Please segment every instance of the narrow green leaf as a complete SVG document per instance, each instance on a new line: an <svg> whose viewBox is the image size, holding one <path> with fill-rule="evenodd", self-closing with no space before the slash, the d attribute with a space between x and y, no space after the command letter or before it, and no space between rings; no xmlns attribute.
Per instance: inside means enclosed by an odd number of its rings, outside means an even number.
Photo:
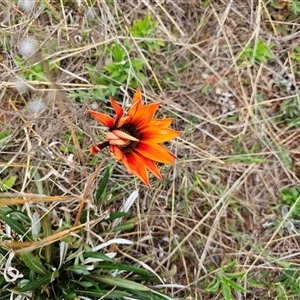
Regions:
<svg viewBox="0 0 300 300"><path fill-rule="evenodd" d="M103 253L95 252L85 252L83 255L84 258L89 258L102 259L104 261L113 262L113 260L104 254Z"/></svg>
<svg viewBox="0 0 300 300"><path fill-rule="evenodd" d="M19 223L19 222L15 220L10 217L3 215L2 214L2 219L7 225L11 227L11 229L15 231L18 234L24 237L27 237L29 241L30 239L32 242L32 238L28 236L28 232L27 231L24 227L24 226Z"/></svg>
<svg viewBox="0 0 300 300"><path fill-rule="evenodd" d="M44 266L40 259L30 252L24 252L20 254L23 261L26 266L31 270L36 273L40 275L45 275L49 273Z"/></svg>
<svg viewBox="0 0 300 300"><path fill-rule="evenodd" d="M109 295L109 298L107 296L106 299L120 299L121 299L125 297L130 297L131 295L130 293L123 291L114 291L106 290L100 291L88 289L76 289L75 291L77 294L96 298L99 298L105 295Z"/></svg>
<svg viewBox="0 0 300 300"><path fill-rule="evenodd" d="M26 223L27 226L31 225L31 221L27 214L21 211L17 210L15 209L17 208L13 208L13 209L6 210L4 214L9 217L17 221L20 221Z"/></svg>
<svg viewBox="0 0 300 300"><path fill-rule="evenodd" d="M48 284L54 280L56 276L52 276L55 275L52 273L47 275L46 275L35 280L31 282L19 289L19 291L23 292L30 291L35 291L38 289L42 289L42 286Z"/></svg>
<svg viewBox="0 0 300 300"><path fill-rule="evenodd" d="M238 291L244 292L248 292L247 290L242 287L242 286L238 284L234 281L229 279L228 282L232 288Z"/></svg>
<svg viewBox="0 0 300 300"><path fill-rule="evenodd" d="M113 55L116 62L121 62L126 55L126 54L123 49L119 46L120 45L116 43L114 48L113 51Z"/></svg>
<svg viewBox="0 0 300 300"><path fill-rule="evenodd" d="M118 218L125 217L129 216L130 214L126 212L112 212L109 217L110 218L105 219L105 221L110 221Z"/></svg>
<svg viewBox="0 0 300 300"><path fill-rule="evenodd" d="M139 283L134 282L131 280L124 279L119 277L114 277L108 276L102 275L104 276L91 276L92 278L96 280L107 284L113 286L121 287L129 290L148 291L150 291L151 290L147 287Z"/></svg>
<svg viewBox="0 0 300 300"><path fill-rule="evenodd" d="M229 273L226 273L226 277L235 278L242 278L244 276L245 272L243 271L239 272Z"/></svg>
<svg viewBox="0 0 300 300"><path fill-rule="evenodd" d="M136 225L132 222L128 223L125 223L115 227L110 230L110 232L115 232L122 231L120 232L133 229L135 226Z"/></svg>
<svg viewBox="0 0 300 300"><path fill-rule="evenodd" d="M227 282L222 282L221 286L222 292L222 294L225 300L232 300L235 298L233 298L229 284L225 283Z"/></svg>
<svg viewBox="0 0 300 300"><path fill-rule="evenodd" d="M233 261L226 265L222 267L222 270L227 271L228 271L235 267L236 263L236 262L234 259Z"/></svg>
<svg viewBox="0 0 300 300"><path fill-rule="evenodd" d="M71 271L73 273L80 275L89 275L90 273L85 266L82 266L77 265L73 266L69 266L68 268L66 268L67 271Z"/></svg>
<svg viewBox="0 0 300 300"><path fill-rule="evenodd" d="M260 288L264 288L268 285L262 281L257 280L255 277L249 277L251 278L247 278L247 284L252 286L253 287Z"/></svg>
<svg viewBox="0 0 300 300"><path fill-rule="evenodd" d="M218 291L218 290L220 286L220 282L219 280L215 280L211 283L210 283L206 289L206 291L210 292L214 292Z"/></svg>
<svg viewBox="0 0 300 300"><path fill-rule="evenodd" d="M110 175L110 166L107 166L107 167L104 174L102 179L99 184L96 194L95 200L96 204L100 202L101 196L105 193L108 182ZM102 200L101 202L103 202Z"/></svg>
<svg viewBox="0 0 300 300"><path fill-rule="evenodd" d="M139 274L145 276L151 277L156 276L152 273L146 270L133 266L123 264L119 263L108 263L102 262L97 265L97 268L103 269L122 270L135 273L135 274Z"/></svg>

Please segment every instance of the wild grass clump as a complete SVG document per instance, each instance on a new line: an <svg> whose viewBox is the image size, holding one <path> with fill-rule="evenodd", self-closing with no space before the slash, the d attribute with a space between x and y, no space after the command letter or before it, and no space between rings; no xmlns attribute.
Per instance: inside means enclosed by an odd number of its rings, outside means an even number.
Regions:
<svg viewBox="0 0 300 300"><path fill-rule="evenodd" d="M300 172L299 153L299 65L300 57L298 27L299 10L296 1L219 2L191 1L90 1L77 4L70 1L0 1L0 86L0 299L282 299L297 299L299 292L299 269L298 256ZM126 130L109 136L107 127L95 122L86 112L93 110L109 117L121 110L110 106L110 96L128 113L138 86L141 90L145 106L160 102L160 107L153 119L172 123L173 130L181 132L180 136L166 143L166 148L177 157L174 165L157 164L161 181L149 176L149 189L137 178L128 174L127 168L110 157L108 148L99 150L97 155L90 155L90 148L103 142L122 143L120 150L136 141L124 138ZM149 170L142 164L128 164L136 167L132 173L145 176Z"/></svg>

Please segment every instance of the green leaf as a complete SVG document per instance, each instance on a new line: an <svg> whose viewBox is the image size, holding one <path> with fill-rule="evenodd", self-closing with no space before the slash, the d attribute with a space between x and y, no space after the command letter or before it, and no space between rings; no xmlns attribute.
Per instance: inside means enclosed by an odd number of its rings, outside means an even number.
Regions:
<svg viewBox="0 0 300 300"><path fill-rule="evenodd" d="M141 72L137 72L136 75L136 76L141 83L141 84L145 84L147 81L148 80L146 76Z"/></svg>
<svg viewBox="0 0 300 300"><path fill-rule="evenodd" d="M109 91L111 96L114 96L115 95L117 90L116 86L110 83L108 86Z"/></svg>
<svg viewBox="0 0 300 300"><path fill-rule="evenodd" d="M76 281L76 284L81 286L85 288L89 288L93 286L93 285L94 284L89 281Z"/></svg>
<svg viewBox="0 0 300 300"><path fill-rule="evenodd" d="M233 298L229 284L223 281L221 285L222 295L223 295L225 300L231 300L235 299Z"/></svg>
<svg viewBox="0 0 300 300"><path fill-rule="evenodd" d="M125 74L121 76L120 76L117 78L115 78L117 82L121 84L122 83L123 83L127 80L128 76L129 75Z"/></svg>
<svg viewBox="0 0 300 300"><path fill-rule="evenodd" d="M32 271L40 275L45 275L49 273L44 266L40 259L30 252L24 252L20 254L23 261L26 266Z"/></svg>
<svg viewBox="0 0 300 300"><path fill-rule="evenodd" d="M113 63L109 65L104 67L104 69L110 73L112 73L112 74L119 69L119 65L117 63Z"/></svg>
<svg viewBox="0 0 300 300"><path fill-rule="evenodd" d="M84 258L89 258L102 259L104 261L113 262L113 259L110 258L104 254L99 252L85 252L83 255Z"/></svg>
<svg viewBox="0 0 300 300"><path fill-rule="evenodd" d="M6 180L4 182L0 180L0 190L5 192L12 188L14 185L16 181L17 177L18 176L12 176L10 177Z"/></svg>
<svg viewBox="0 0 300 300"><path fill-rule="evenodd" d="M2 220L9 226L10 226L12 230L13 230L18 234L22 236L27 238L28 240L32 241L32 239L28 234L28 230L25 229L23 225L22 225L17 221L10 217L3 215L2 216Z"/></svg>
<svg viewBox="0 0 300 300"><path fill-rule="evenodd" d="M250 277L248 278L247 279L247 283L253 287L260 288L262 288L266 287L267 284L263 282L258 280L254 277Z"/></svg>
<svg viewBox="0 0 300 300"><path fill-rule="evenodd" d="M229 271L235 267L236 263L236 262L234 259L233 261L226 265L222 267L222 270L227 271ZM224 274L222 271L222 277L224 276L223 273Z"/></svg>
<svg viewBox="0 0 300 300"><path fill-rule="evenodd" d="M110 170L110 166L107 166L107 167L104 174L102 179L99 184L96 194L95 200L96 204L101 203L99 202L103 203L105 201L100 201L102 195L105 193L107 186L111 171ZM104 200L103 198L102 200Z"/></svg>
<svg viewBox="0 0 300 300"><path fill-rule="evenodd" d="M67 268L66 269L67 271L71 271L73 273L80 275L89 275L90 273L86 268L85 266L81 266L77 265L75 266L70 266Z"/></svg>
<svg viewBox="0 0 300 300"><path fill-rule="evenodd" d="M226 277L225 279L224 277L224 281L225 281L234 289L238 291L245 292L247 292L247 290L242 287L242 286L238 284L234 281Z"/></svg>
<svg viewBox="0 0 300 300"><path fill-rule="evenodd" d="M58 274L54 273L50 273L31 282L24 286L19 289L20 292L35 291L43 288L42 286L46 285L53 281L57 276L58 278Z"/></svg>
<svg viewBox="0 0 300 300"><path fill-rule="evenodd" d="M110 230L110 232L115 232L122 231L120 232L133 229L135 226L134 222L129 222L131 223L125 223L115 227Z"/></svg>
<svg viewBox="0 0 300 300"><path fill-rule="evenodd" d="M147 81L147 77L141 72L137 72L136 75L138 79L141 83L141 84L145 84Z"/></svg>
<svg viewBox="0 0 300 300"><path fill-rule="evenodd" d="M129 216L130 214L126 212L112 212L109 217L110 218L104 219L108 221L108 220L110 221L118 218L125 217Z"/></svg>
<svg viewBox="0 0 300 300"><path fill-rule="evenodd" d="M131 34L135 37L140 37L140 38L144 37L145 38L150 36L156 28L158 24L158 21L151 22L151 18L149 14L147 14L144 19L140 19L135 21L130 29Z"/></svg>
<svg viewBox="0 0 300 300"><path fill-rule="evenodd" d="M220 286L220 282L219 280L215 280L211 282L206 289L206 291L211 292L217 292Z"/></svg>
<svg viewBox="0 0 300 300"><path fill-rule="evenodd" d="M242 278L244 276L245 272L241 271L242 272L227 273L226 272L226 277L233 278Z"/></svg>
<svg viewBox="0 0 300 300"><path fill-rule="evenodd" d="M112 78L116 80L117 82L118 79L116 77L120 76L120 71L119 70L115 70L110 76Z"/></svg>
<svg viewBox="0 0 300 300"><path fill-rule="evenodd" d="M155 280L156 276L152 273L146 270L133 266L117 263L112 263L100 262L97 266L97 268L102 269L121 270L125 271L132 272L135 274L138 274L147 278L150 278L151 280Z"/></svg>
<svg viewBox="0 0 300 300"><path fill-rule="evenodd" d="M4 131L0 132L0 140L4 139L5 138L10 135L10 132L12 131L8 130L6 131Z"/></svg>
<svg viewBox="0 0 300 300"><path fill-rule="evenodd" d="M115 61L118 62L122 62L124 59L126 55L125 51L121 48L119 44L115 43L117 44L114 44L114 49L113 47L112 54L113 56Z"/></svg>
<svg viewBox="0 0 300 300"><path fill-rule="evenodd" d="M139 283L133 282L135 281L125 279L118 277L114 277L102 275L100 276L90 276L94 279L112 286L121 287L130 290L145 291L149 291L151 290L147 287Z"/></svg>
<svg viewBox="0 0 300 300"><path fill-rule="evenodd" d="M102 297L105 295L109 295L109 298L107 297L106 299L121 299L125 297L128 297L133 296L130 293L121 291L114 291L104 290L100 291L94 290L88 289L90 290L84 289L77 289L76 287L75 292L78 294L83 295L86 297L90 296L88 297L98 298Z"/></svg>
<svg viewBox="0 0 300 300"><path fill-rule="evenodd" d="M140 71L142 69L144 65L144 61L140 59L133 59L130 61L132 66L135 70L136 71Z"/></svg>

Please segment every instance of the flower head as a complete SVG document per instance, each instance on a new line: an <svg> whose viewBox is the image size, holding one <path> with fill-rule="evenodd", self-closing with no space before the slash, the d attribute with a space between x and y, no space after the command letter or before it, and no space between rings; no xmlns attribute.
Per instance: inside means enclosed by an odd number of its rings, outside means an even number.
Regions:
<svg viewBox="0 0 300 300"><path fill-rule="evenodd" d="M157 162L169 164L173 164L176 157L160 144L178 136L180 132L168 128L173 119L169 118L165 119L155 119L153 116L161 103L154 103L143 106L142 101L141 92L138 88L134 95L132 105L128 112L124 113L123 109L113 98L109 98L116 115L114 118L99 112L88 110L95 120L109 128L105 141L96 145L93 145L90 150L92 154L96 154L103 149L108 146L112 157L125 165L129 173L137 176L149 187L148 171L154 174L161 181L162 177L156 163Z"/></svg>

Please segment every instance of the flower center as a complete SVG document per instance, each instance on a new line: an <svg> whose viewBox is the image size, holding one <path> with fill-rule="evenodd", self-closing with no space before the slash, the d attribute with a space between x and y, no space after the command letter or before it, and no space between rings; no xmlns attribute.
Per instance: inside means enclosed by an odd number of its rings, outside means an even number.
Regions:
<svg viewBox="0 0 300 300"><path fill-rule="evenodd" d="M130 123L124 125L118 129L128 134L137 139L141 138L140 137L140 133L136 130L136 126ZM121 150L122 152L126 154L131 153L138 143L138 141L124 140L127 143L124 145L118 146Z"/></svg>

